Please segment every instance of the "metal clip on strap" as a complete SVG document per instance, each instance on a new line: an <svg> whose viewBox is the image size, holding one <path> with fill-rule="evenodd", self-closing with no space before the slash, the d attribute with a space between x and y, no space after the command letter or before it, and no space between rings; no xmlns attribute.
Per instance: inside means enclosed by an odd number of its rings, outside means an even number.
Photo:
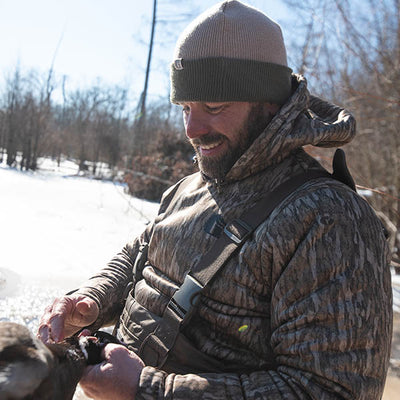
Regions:
<svg viewBox="0 0 400 400"><path fill-rule="evenodd" d="M182 285L175 293L169 302L168 307L173 311L178 314L179 317L183 319L187 313L193 305L197 304L199 297L196 295L204 288L198 281L188 274L185 279Z"/></svg>
<svg viewBox="0 0 400 400"><path fill-rule="evenodd" d="M224 231L224 232L231 240L237 244L240 244L247 239L250 234L253 230L254 229L245 222L239 219L235 219L225 226Z"/></svg>

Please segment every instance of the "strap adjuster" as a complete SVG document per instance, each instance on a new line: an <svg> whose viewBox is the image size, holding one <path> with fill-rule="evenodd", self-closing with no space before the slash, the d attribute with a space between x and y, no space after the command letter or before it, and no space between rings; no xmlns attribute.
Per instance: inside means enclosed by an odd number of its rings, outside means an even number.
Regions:
<svg viewBox="0 0 400 400"><path fill-rule="evenodd" d="M237 244L241 244L242 242L246 240L251 233L253 229L251 226L250 226L245 222L239 219L235 219L224 227L224 232L231 240Z"/></svg>
<svg viewBox="0 0 400 400"><path fill-rule="evenodd" d="M202 285L194 278L188 274L187 274L183 283L180 288L176 291L168 304L168 307L178 314L182 319L194 304L195 306L199 300L198 293L203 289L203 285Z"/></svg>

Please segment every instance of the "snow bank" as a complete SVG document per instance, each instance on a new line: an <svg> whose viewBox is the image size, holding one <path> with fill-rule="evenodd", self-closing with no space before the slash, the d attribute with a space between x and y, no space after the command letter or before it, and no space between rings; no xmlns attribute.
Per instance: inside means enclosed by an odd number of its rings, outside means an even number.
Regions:
<svg viewBox="0 0 400 400"><path fill-rule="evenodd" d="M48 168L54 172L41 172L31 173L23 172L0 165L0 320L12 320L29 325L32 330L37 329L38 317L53 298L75 287L105 265L122 247L126 243L142 231L148 222L156 215L158 204L133 198L125 193L123 185L116 185L112 183L72 176L73 167L70 163L61 168Z"/></svg>

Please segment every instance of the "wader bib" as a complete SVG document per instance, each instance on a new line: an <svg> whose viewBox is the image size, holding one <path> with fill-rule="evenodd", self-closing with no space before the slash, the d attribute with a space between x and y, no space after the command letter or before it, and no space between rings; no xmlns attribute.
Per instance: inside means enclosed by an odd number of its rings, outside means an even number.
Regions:
<svg viewBox="0 0 400 400"><path fill-rule="evenodd" d="M284 182L244 213L240 217L226 224L221 234L208 252L203 255L186 276L182 285L173 295L161 316L153 314L134 300L134 287L129 289L125 305L118 324L114 330L117 337L142 358L146 365L157 367L169 372L184 374L189 373L216 372L245 372L243 365L227 364L203 353L194 347L181 332L181 328L190 321L191 317L195 311L203 289L214 277L232 255L238 250L254 231L286 197L306 183L314 179L323 178L332 178L348 185L351 189L355 190L355 184L347 168L343 150L337 150L333 162L333 175L324 170L309 170L302 174L297 175ZM141 248L133 268L134 283L141 279L141 273L147 261L147 244L143 244ZM190 180L185 178L177 187L171 201L179 195ZM265 366L273 369L274 365L270 364Z"/></svg>

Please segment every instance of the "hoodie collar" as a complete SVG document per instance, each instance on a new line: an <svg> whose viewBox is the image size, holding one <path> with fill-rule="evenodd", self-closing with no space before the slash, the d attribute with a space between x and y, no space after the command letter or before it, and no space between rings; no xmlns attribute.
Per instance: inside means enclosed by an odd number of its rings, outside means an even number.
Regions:
<svg viewBox="0 0 400 400"><path fill-rule="evenodd" d="M348 111L309 94L306 79L300 75L292 74L292 86L294 90L291 96L274 117L266 128L238 160L227 174L224 181L226 183L242 179L259 172L269 166L280 162L296 149L306 145L311 145L323 147L339 147L351 141L355 134L355 121L353 117Z"/></svg>

